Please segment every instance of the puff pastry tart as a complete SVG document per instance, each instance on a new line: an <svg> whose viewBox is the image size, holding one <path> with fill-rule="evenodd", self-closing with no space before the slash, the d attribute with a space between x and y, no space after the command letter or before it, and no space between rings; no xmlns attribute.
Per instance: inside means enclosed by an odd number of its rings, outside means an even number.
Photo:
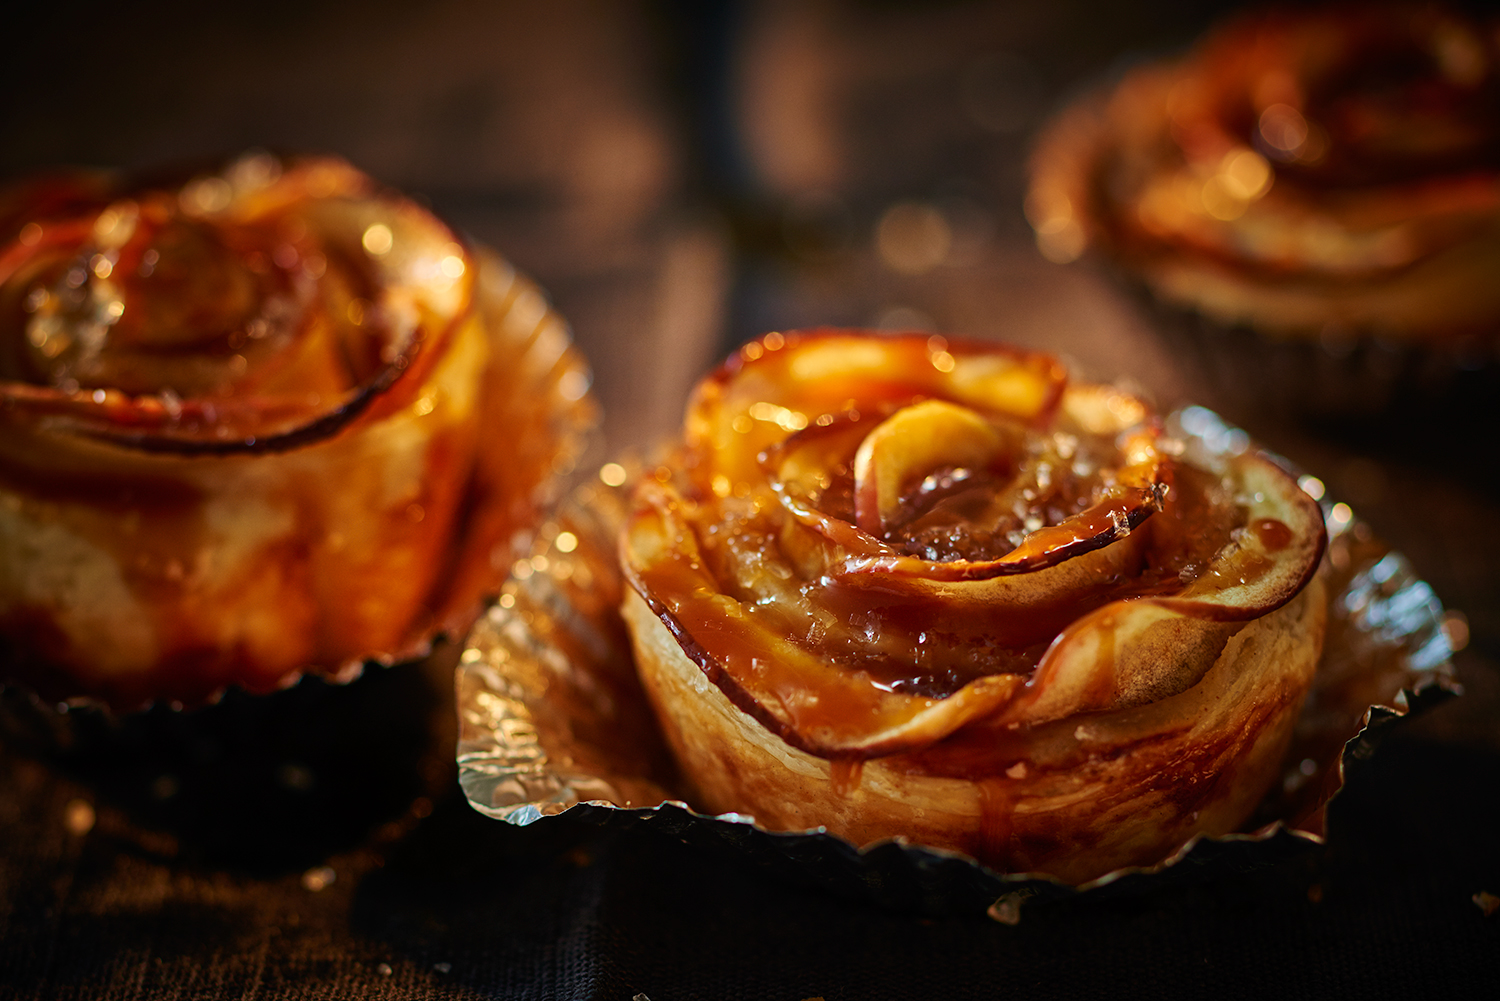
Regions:
<svg viewBox="0 0 1500 1001"><path fill-rule="evenodd" d="M769 335L743 349L694 391L676 459L640 483L621 543L629 589L624 606L643 681L677 759L705 809L749 813L771 830L827 829L859 845L894 836L963 852L997 868L1083 881L1124 865L1155 862L1197 833L1226 833L1243 823L1274 778L1319 658L1327 610L1318 569L1326 538L1318 506L1278 466L1254 451L1187 460L1143 400L1112 386L1074 383L1051 356L934 337L818 331Z"/></svg>
<svg viewBox="0 0 1500 1001"><path fill-rule="evenodd" d="M230 683L265 692L308 670L343 673L370 656L387 660L419 652L437 630L463 627L498 574L489 561L531 512L532 490L551 467L555 445L538 454L554 383L534 388L526 406L516 402L535 357L525 358L549 314L538 296L516 317L526 287L499 259L474 252L431 214L333 158L282 161L260 153L199 176L129 181L101 174L55 175L0 191L0 639L9 672L51 697L88 694L125 709L152 700L197 701ZM559 329L543 366L572 365Z"/></svg>
<svg viewBox="0 0 1500 1001"><path fill-rule="evenodd" d="M1433 4L1338 5L1306 10L1286 8L1240 16L1217 29L1180 60L1136 69L1110 93L1078 103L1053 123L1038 146L1027 210L1044 253L1069 261L1091 246L1139 277L1161 298L1226 325L1242 324L1270 335L1371 336L1432 346L1470 339L1493 342L1500 321L1500 119L1500 19L1477 20Z"/></svg>

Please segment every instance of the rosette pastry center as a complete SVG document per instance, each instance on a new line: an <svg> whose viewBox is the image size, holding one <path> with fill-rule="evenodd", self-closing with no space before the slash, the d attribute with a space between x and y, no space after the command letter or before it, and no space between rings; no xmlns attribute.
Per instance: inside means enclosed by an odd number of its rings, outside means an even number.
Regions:
<svg viewBox="0 0 1500 1001"><path fill-rule="evenodd" d="M639 484L621 548L631 592L625 606L644 682L680 764L706 809L747 813L774 830L825 828L861 845L894 835L963 852L998 868L1084 881L1124 865L1156 862L1197 833L1226 833L1244 822L1274 778L1320 655L1326 612L1318 566L1326 540L1320 510L1279 467L1257 452L1187 457L1143 400L1116 387L1072 382L1055 358L987 344L824 331L767 336L743 349L695 390L675 459Z"/></svg>

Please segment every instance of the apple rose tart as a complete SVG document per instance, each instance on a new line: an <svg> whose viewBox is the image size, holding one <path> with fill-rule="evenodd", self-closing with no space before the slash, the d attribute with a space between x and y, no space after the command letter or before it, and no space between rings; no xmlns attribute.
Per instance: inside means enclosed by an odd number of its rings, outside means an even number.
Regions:
<svg viewBox="0 0 1500 1001"><path fill-rule="evenodd" d="M348 675L369 657L387 661L420 653L439 630L464 628L509 564L508 539L534 515L534 496L559 451L553 396L582 397L587 380L540 296L494 256L475 252L428 212L336 159L282 160L255 153L211 174L130 182L89 172L43 177L0 191L0 640L8 672L50 697L89 695L125 709L153 700L198 701L231 683L259 693L286 684L306 669Z"/></svg>
<svg viewBox="0 0 1500 1001"><path fill-rule="evenodd" d="M1157 295L1225 323L1242 323L1272 333L1342 336L1365 333L1418 342L1494 336L1500 323L1500 221L1500 21L1483 24L1439 7L1376 4L1260 13L1232 21L1176 63L1150 66L1130 74L1110 95L1074 107L1053 126L1038 148L1027 209L1046 254L1070 260L1092 244L1142 277Z"/></svg>
<svg viewBox="0 0 1500 1001"><path fill-rule="evenodd" d="M643 681L679 765L707 810L749 813L771 830L826 829L860 845L892 836L960 851L1002 870L1046 872L1072 882L1161 858L1196 834L1229 832L1244 822L1274 779L1320 655L1327 609L1319 567L1326 537L1319 508L1279 466L1257 452L1187 455L1140 398L1113 386L1071 382L1055 358L990 344L823 330L765 337L744 348L694 391L675 458L639 483L621 543L628 589L624 607Z"/></svg>

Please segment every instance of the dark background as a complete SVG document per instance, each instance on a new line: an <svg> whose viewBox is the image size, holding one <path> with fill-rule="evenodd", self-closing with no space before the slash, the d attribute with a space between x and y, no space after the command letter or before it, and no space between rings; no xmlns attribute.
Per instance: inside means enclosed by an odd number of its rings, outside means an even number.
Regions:
<svg viewBox="0 0 1500 1001"><path fill-rule="evenodd" d="M1466 612L1473 639L1456 663L1468 692L1390 740L1341 801L1331 850L1249 873L1033 908L1015 928L974 917L899 915L770 879L761 871L644 833L604 834L568 820L515 830L469 811L454 783L448 661L371 673L347 690L310 684L272 700L238 699L182 718L160 710L115 728L84 719L58 738L16 708L0 758L0 997L219 998L804 998L1282 996L1434 996L1492 985L1500 954L1500 916L1486 919L1470 896L1500 890L1500 583L1493 420L1417 411L1378 423L1310 424L1220 397L1158 339L1142 310L1104 275L1042 260L1021 214L1026 153L1038 127L1062 103L1142 60L1178 51L1232 5L1148 2L940 3L809 2L275 3L249 6L70 3L13 20L0 56L0 175L67 163L127 167L264 149L339 153L384 182L410 192L543 283L594 365L608 452L652 442L675 426L688 385L730 347L763 331L820 323L927 327L1049 347L1101 379L1129 373L1168 406L1190 399L1212 404L1318 476L1414 561L1449 606ZM878 237L896 206L939 214L949 238L942 260L914 269Z"/></svg>

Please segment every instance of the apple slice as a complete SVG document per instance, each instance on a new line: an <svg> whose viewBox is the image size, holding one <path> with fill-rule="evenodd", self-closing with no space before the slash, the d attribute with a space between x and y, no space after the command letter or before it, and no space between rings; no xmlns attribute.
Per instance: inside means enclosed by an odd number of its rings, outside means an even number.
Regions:
<svg viewBox="0 0 1500 1001"><path fill-rule="evenodd" d="M940 467L981 466L990 465L1006 446L1002 433L975 411L946 401L927 400L900 409L876 427L861 441L854 462L856 524L863 532L880 537L900 513L902 486Z"/></svg>
<svg viewBox="0 0 1500 1001"><path fill-rule="evenodd" d="M1317 570L1327 538L1320 509L1289 475L1260 454L1252 453L1233 458L1230 471L1245 509L1236 540L1217 554L1199 576L1175 595L1114 601L1076 620L1053 642L1021 695L1005 710L1005 722L1038 723L1084 712L1118 709L1170 697L1198 684L1233 634L1246 622L1264 617L1299 594Z"/></svg>
<svg viewBox="0 0 1500 1001"><path fill-rule="evenodd" d="M621 555L626 579L704 675L736 706L795 747L821 757L865 759L931 745L968 722L999 711L1025 683L1024 675L996 674L978 678L947 698L894 693L871 683L869 676L819 652L806 650L778 628L778 622L759 605L743 603L724 593L711 572L677 496L668 489L648 481L640 486L622 538Z"/></svg>

